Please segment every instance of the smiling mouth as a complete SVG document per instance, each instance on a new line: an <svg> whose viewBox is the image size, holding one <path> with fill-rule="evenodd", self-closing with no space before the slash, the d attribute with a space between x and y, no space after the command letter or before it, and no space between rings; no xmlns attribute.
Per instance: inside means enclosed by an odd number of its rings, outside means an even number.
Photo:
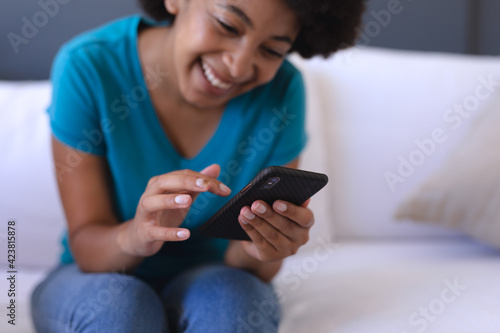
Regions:
<svg viewBox="0 0 500 333"><path fill-rule="evenodd" d="M217 77L211 67L202 60L200 60L203 71L203 73L205 77L212 86L222 90L228 90L234 86L234 83L230 83L222 81L219 77Z"/></svg>

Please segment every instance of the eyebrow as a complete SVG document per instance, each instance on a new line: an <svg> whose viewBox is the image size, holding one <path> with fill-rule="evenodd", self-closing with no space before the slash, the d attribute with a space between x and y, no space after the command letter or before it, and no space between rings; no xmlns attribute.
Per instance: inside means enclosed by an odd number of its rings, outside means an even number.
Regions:
<svg viewBox="0 0 500 333"><path fill-rule="evenodd" d="M248 16L239 8L233 5L217 3L216 5L219 7L229 11L233 13L239 17L243 22L249 26L249 27L254 28L254 26L252 22ZM273 36L271 38L274 40L289 43L291 46L293 43L292 39L288 36Z"/></svg>

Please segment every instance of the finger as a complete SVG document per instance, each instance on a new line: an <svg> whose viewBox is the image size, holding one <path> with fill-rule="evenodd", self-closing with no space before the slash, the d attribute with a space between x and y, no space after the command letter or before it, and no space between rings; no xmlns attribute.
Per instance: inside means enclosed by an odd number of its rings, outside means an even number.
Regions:
<svg viewBox="0 0 500 333"><path fill-rule="evenodd" d="M278 200L273 203L273 210L279 214L288 218L296 223L300 226L304 228L310 228L314 223L314 217L313 213L310 209L305 206L297 206L291 203L282 200Z"/></svg>
<svg viewBox="0 0 500 333"><path fill-rule="evenodd" d="M188 229L178 228L165 227L154 225L150 225L147 232L151 240L158 241L173 241L171 242L180 241L184 241L190 237L190 232Z"/></svg>
<svg viewBox="0 0 500 333"><path fill-rule="evenodd" d="M144 196L141 200L140 204L142 209L146 212L151 213L163 210L172 209L179 209L186 208L190 206L192 202L192 197L187 194L156 194Z"/></svg>
<svg viewBox="0 0 500 333"><path fill-rule="evenodd" d="M261 218L259 213L254 213L255 218L249 218L249 210L247 206L242 209L242 217L243 221L247 221L259 234L263 236L266 241L270 243L273 247L280 251L283 251L290 247L290 243L293 241L285 235L278 229L272 225L270 221L266 218ZM278 215L279 214L274 214L279 220L284 218ZM267 209L272 214L273 214L271 210Z"/></svg>
<svg viewBox="0 0 500 333"><path fill-rule="evenodd" d="M279 251L262 236L253 226L249 224L249 222L244 219L241 214L238 218L240 225L247 234L251 240L255 247L253 252L254 256L261 260L264 260L263 253L271 254L274 256L279 256Z"/></svg>
<svg viewBox="0 0 500 333"><path fill-rule="evenodd" d="M209 166L200 171L201 174L207 175L211 177L216 178L219 176L221 169L219 165L217 164L213 164Z"/></svg>
<svg viewBox="0 0 500 333"><path fill-rule="evenodd" d="M311 198L308 199L300 206L304 207L308 207L311 200Z"/></svg>
<svg viewBox="0 0 500 333"><path fill-rule="evenodd" d="M257 201L252 204L252 210L247 206L243 207L239 212L249 221L253 221L256 216L266 221L276 230L280 232L291 241L299 241L303 238L302 234L305 229L297 224L286 217L276 213L264 202ZM278 236L272 235L271 237L275 238ZM255 227L254 223L250 223ZM257 221L256 224L260 224Z"/></svg>
<svg viewBox="0 0 500 333"><path fill-rule="evenodd" d="M220 167L218 164L213 164L209 166L200 171L201 174L206 175L215 179L220 175L221 168ZM221 183L223 188L223 191L229 191L230 194L231 190L226 188L225 184Z"/></svg>
<svg viewBox="0 0 500 333"><path fill-rule="evenodd" d="M262 255L260 254L259 249L255 243L251 241L242 241L242 245L243 247L249 255L257 259L262 261L264 259Z"/></svg>
<svg viewBox="0 0 500 333"><path fill-rule="evenodd" d="M146 189L145 193L151 194L155 194L169 192L180 192L184 191L199 192L204 192L208 191L217 195L226 196L230 194L231 190L226 185L214 178L191 170L183 170L183 171L165 174L151 178Z"/></svg>
<svg viewBox="0 0 500 333"><path fill-rule="evenodd" d="M201 174L206 175L215 179L219 176L221 169L219 165L217 164L213 164L209 166L200 171ZM193 201L195 200L198 194L195 194L197 195L193 197ZM227 188L223 188L223 191L227 191ZM229 188L229 192L230 194L230 190Z"/></svg>

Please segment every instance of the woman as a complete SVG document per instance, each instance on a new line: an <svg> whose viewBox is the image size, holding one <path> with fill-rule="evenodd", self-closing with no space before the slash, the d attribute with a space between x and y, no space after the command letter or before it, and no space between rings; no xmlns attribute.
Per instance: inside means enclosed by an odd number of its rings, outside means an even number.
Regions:
<svg viewBox="0 0 500 333"><path fill-rule="evenodd" d="M132 15L78 36L60 49L52 68L53 96L49 111L53 136L53 152L59 188L68 223L61 262L32 293L32 313L35 327L42 332L277 332L279 320L279 303L269 283L279 270L283 258L292 255L307 241L314 215L305 202L301 207L279 200L271 206L259 200L241 210L238 221L252 241L228 241L202 237L196 229L230 198L231 189L241 189L261 169L270 165L297 167L299 154L306 142L304 127L304 90L301 75L284 57L295 50L306 58L320 53L324 56L353 43L363 8L362 0L313 1L271 0L142 0L141 5L154 20Z"/></svg>

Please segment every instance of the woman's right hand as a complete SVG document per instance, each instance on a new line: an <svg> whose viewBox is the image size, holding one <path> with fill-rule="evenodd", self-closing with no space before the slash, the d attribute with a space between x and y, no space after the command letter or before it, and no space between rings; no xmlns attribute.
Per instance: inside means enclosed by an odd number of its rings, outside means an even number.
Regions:
<svg viewBox="0 0 500 333"><path fill-rule="evenodd" d="M179 170L153 177L149 181L137 207L135 217L131 220L125 222L117 238L118 245L126 253L136 256L145 257L153 255L159 251L165 241L182 241L189 238L190 234L189 229L179 228L199 193L208 191L216 195L227 196L232 192L229 188L216 179L220 172L220 165L213 164L199 172L188 170Z"/></svg>

